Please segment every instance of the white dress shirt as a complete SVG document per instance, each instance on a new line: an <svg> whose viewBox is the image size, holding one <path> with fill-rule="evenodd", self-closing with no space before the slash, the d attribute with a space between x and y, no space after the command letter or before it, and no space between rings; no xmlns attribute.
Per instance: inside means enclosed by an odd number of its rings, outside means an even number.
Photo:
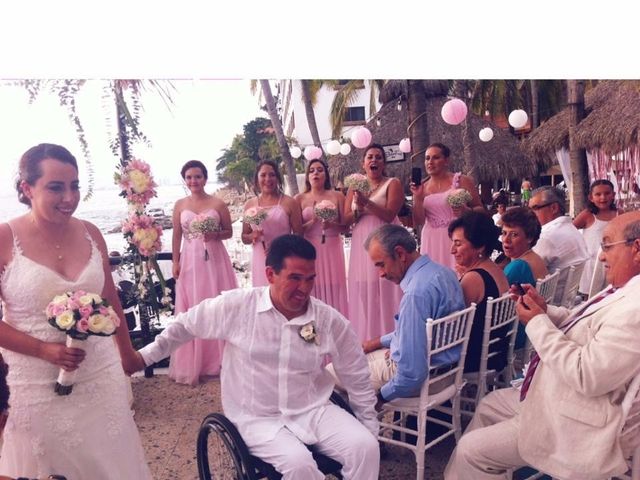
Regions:
<svg viewBox="0 0 640 480"><path fill-rule="evenodd" d="M320 407L326 406L334 386L333 378L324 368L325 354L330 356L342 383L349 393L350 404L356 416L376 438L379 426L374 407L376 401L375 394L370 382L368 365L360 343L348 320L335 309L312 297L306 313L289 321L273 306L268 286L248 289L236 289L204 301L181 314L149 345L140 350L146 365L151 364L165 358L180 345L195 338L225 340L221 377L222 404L224 412L236 426L248 446L272 440L281 428L286 427L304 443L313 444L316 440L309 426L318 420ZM304 341L299 332L302 326L314 321L318 343Z"/></svg>
<svg viewBox="0 0 640 480"><path fill-rule="evenodd" d="M546 264L548 271L552 273L557 269L562 270L570 266L583 264L589 257L589 253L586 244L580 231L574 226L570 217L565 215L558 217L542 226L540 237L536 244L532 249L537 254L543 259ZM568 271L564 271L559 277L557 290L554 297L556 300L562 297L567 279Z"/></svg>

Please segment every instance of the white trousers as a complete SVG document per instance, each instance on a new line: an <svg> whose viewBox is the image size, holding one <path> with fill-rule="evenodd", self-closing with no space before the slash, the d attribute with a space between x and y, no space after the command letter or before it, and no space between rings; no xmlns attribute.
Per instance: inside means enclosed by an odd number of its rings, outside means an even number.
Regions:
<svg viewBox="0 0 640 480"><path fill-rule="evenodd" d="M478 480L509 479L508 470L513 469L526 465L519 453L517 443L519 424L520 401L519 399L520 391L509 387L491 392L483 398L477 408L473 418L452 454L444 474L445 480Z"/></svg>
<svg viewBox="0 0 640 480"><path fill-rule="evenodd" d="M320 452L343 464L342 474L345 480L377 480L380 462L378 441L355 417L336 405L326 405L316 424L314 434L319 441L314 447ZM326 476L319 471L310 451L289 429L282 428L273 440L255 445L249 445L249 449L252 454L273 465L283 476L283 480L323 480Z"/></svg>

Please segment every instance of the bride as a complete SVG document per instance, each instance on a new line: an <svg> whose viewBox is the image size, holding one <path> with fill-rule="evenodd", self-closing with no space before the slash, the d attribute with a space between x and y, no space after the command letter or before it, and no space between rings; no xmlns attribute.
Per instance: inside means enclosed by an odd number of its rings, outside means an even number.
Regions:
<svg viewBox="0 0 640 480"><path fill-rule="evenodd" d="M113 305L120 318L124 317L111 277L106 246L102 235L95 226L72 216L78 205L80 197L77 161L65 147L51 144L40 144L28 150L20 160L17 187L19 200L30 207L30 212L0 225L0 293L4 306L4 317L0 324L0 351L9 367L7 379L11 393L10 407L0 459L0 475L42 477L53 473L66 476L68 480L98 480L151 479L140 439L129 408L123 367L127 368L135 357L124 320L115 335L120 356L110 339L91 336L84 343L85 350L65 347L65 335L48 324L43 310L55 295L79 289L99 294ZM78 370L71 395L61 397L53 391L59 368L69 371Z"/></svg>

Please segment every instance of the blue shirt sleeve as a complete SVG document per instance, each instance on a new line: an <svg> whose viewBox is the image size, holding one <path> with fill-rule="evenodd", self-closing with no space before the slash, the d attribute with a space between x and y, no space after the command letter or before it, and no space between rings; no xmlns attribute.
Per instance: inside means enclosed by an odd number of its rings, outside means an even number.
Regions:
<svg viewBox="0 0 640 480"><path fill-rule="evenodd" d="M394 350L392 359L396 362L397 371L394 377L381 388L381 393L385 400L391 400L398 397L409 397L418 395L421 387L428 374L427 359L427 347L425 321L428 317L434 315L429 313L432 309L433 302L430 297L416 295L406 292L401 301L398 325L395 331L396 348Z"/></svg>

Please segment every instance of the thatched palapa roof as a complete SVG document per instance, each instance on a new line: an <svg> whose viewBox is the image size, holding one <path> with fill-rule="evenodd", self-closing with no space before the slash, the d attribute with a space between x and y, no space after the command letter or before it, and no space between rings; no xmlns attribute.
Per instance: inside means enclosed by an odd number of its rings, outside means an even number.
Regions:
<svg viewBox="0 0 640 480"><path fill-rule="evenodd" d="M504 130L470 112L467 118L467 126L472 143L473 168L472 175L478 182L509 178L513 179L531 176L551 165L551 161L536 163L521 150L518 138L511 134L508 130ZM427 125L430 142L442 142L451 149L452 169L459 172L464 169L463 146L463 131L465 123L454 126L445 123L441 116L442 105L450 98L441 95L434 97L427 97ZM397 97L387 101L376 115L366 125L373 137L372 141L383 145L398 144L402 138L407 137L408 115L406 104L402 110L397 111ZM331 169L332 181L336 183L347 175L361 170L362 149L352 148L352 152L347 156L338 155L328 159ZM388 164L386 168L388 175L399 177L403 184L407 185L411 169L410 154L405 154L405 161ZM482 143L477 134L483 127L491 127L494 132L493 140ZM380 119L381 125L377 127L376 118Z"/></svg>
<svg viewBox="0 0 640 480"><path fill-rule="evenodd" d="M639 143L640 113L640 81L605 80L600 82L592 89L585 93L585 117L576 127L576 141L578 146L588 150L603 149L612 155ZM569 147L569 108L565 109L534 130L524 142L523 147L529 154L537 158L551 157L555 159L556 150Z"/></svg>

